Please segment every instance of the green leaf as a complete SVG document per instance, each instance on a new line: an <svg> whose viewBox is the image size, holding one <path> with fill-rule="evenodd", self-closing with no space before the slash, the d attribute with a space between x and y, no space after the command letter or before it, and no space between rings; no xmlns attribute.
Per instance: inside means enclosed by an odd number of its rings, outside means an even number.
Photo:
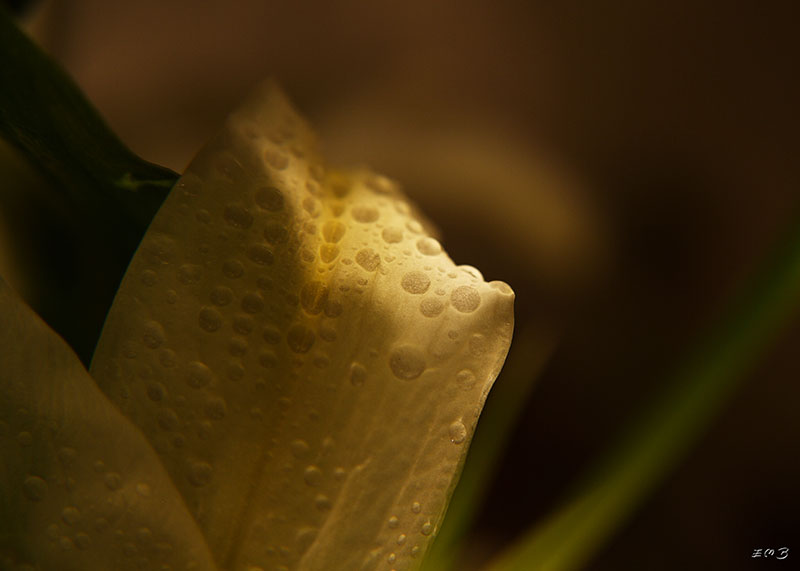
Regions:
<svg viewBox="0 0 800 571"><path fill-rule="evenodd" d="M144 161L128 150L108 128L95 110L64 72L17 28L4 8L0 6L0 135L36 168L49 184L4 185L0 198L6 221L10 224L18 257L24 260L33 289L29 299L36 310L76 349L86 363L97 340L103 319L126 267L144 232L177 176L170 170ZM3 162L13 163L4 151Z"/></svg>
<svg viewBox="0 0 800 571"><path fill-rule="evenodd" d="M316 158L311 130L275 88L266 85L229 119L223 132L198 155L159 211L129 268L107 320L91 369L101 388L149 438L202 529L219 565L232 569L416 569L438 529L484 401L508 351L513 325L513 291L503 282L486 283L475 268L455 265L425 229L425 223L392 182L365 170L330 171Z"/></svg>
<svg viewBox="0 0 800 571"><path fill-rule="evenodd" d="M670 382L668 391L631 424L620 440L558 509L548 518L534 527L514 546L498 558L490 568L494 571L553 570L561 571L584 568L598 550L647 498L653 489L663 481L713 420L739 382L754 366L787 325L796 317L800 300L800 224L795 224L786 239L755 280L734 302L726 316Z"/></svg>
<svg viewBox="0 0 800 571"><path fill-rule="evenodd" d="M0 459L0 566L4 569L56 569L72 571L156 569L166 565L174 569L216 569L199 530L156 455L139 430L118 411L101 392L64 341L48 328L12 291L0 277Z"/></svg>

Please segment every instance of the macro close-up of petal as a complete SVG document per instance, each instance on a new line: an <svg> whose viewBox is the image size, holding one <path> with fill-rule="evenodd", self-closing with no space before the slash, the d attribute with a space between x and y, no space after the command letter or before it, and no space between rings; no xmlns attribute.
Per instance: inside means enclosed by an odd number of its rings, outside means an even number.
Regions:
<svg viewBox="0 0 800 571"><path fill-rule="evenodd" d="M202 530L221 569L416 569L440 524L484 400L506 357L513 328L513 292L504 282L486 282L475 267L456 266L394 182L365 170L330 170L316 156L311 131L276 87L265 83L228 120L223 130L193 161L155 217L131 263L107 319L91 368L100 388L149 439Z"/></svg>

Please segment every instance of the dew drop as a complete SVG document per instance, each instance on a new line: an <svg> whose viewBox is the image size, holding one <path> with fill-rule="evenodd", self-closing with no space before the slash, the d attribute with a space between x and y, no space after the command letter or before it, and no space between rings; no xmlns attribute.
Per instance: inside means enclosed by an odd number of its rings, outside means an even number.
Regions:
<svg viewBox="0 0 800 571"><path fill-rule="evenodd" d="M77 458L77 452L74 448L70 447L63 447L58 451L57 456L59 460L63 466L68 467L74 463Z"/></svg>
<svg viewBox="0 0 800 571"><path fill-rule="evenodd" d="M266 225L263 234L265 240L270 244L277 245L286 242L288 235L288 231L282 224L275 222L271 222Z"/></svg>
<svg viewBox="0 0 800 571"><path fill-rule="evenodd" d="M175 352L171 349L162 349L159 354L159 361L162 366L166 368L170 368L176 366L176 356Z"/></svg>
<svg viewBox="0 0 800 571"><path fill-rule="evenodd" d="M72 506L68 506L63 509L61 516L65 524L70 526L74 525L80 521L81 517L80 511L76 507Z"/></svg>
<svg viewBox="0 0 800 571"><path fill-rule="evenodd" d="M23 493L30 501L39 501L43 500L48 490L48 486L44 479L38 476L28 476L23 483Z"/></svg>
<svg viewBox="0 0 800 571"><path fill-rule="evenodd" d="M301 459L305 458L308 454L309 450L309 446L305 441L301 439L297 439L292 442L290 446L291 451L292 455L296 458Z"/></svg>
<svg viewBox="0 0 800 571"><path fill-rule="evenodd" d="M396 377L403 380L411 380L419 377L426 368L426 364L424 356L422 352L419 348L409 345L403 345L394 349L390 354L389 363L390 368Z"/></svg>
<svg viewBox="0 0 800 571"><path fill-rule="evenodd" d="M17 434L16 439L19 445L24 446L30 446L33 441L33 437L31 433L27 431L22 431Z"/></svg>
<svg viewBox="0 0 800 571"><path fill-rule="evenodd" d="M141 278L141 282L146 286L153 286L157 281L157 276L155 271L149 269L142 272Z"/></svg>
<svg viewBox="0 0 800 571"><path fill-rule="evenodd" d="M388 526L393 529L397 528L399 524L399 520L398 517L393 515L388 520Z"/></svg>
<svg viewBox="0 0 800 571"><path fill-rule="evenodd" d="M438 299L434 298L426 298L421 301L420 306L420 312L426 317L432 318L438 316L444 309L444 303Z"/></svg>
<svg viewBox="0 0 800 571"><path fill-rule="evenodd" d="M473 388L476 381L476 377L472 371L467 369L463 369L457 373L456 378L456 382L459 387L463 390L469 390Z"/></svg>
<svg viewBox="0 0 800 571"><path fill-rule="evenodd" d="M314 487L319 486L322 482L323 476L321 470L316 466L311 465L306 468L303 475L304 480L307 485Z"/></svg>
<svg viewBox="0 0 800 571"><path fill-rule="evenodd" d="M215 308L205 306L201 309L198 316L198 323L201 329L210 333L214 332L220 329L222 325L222 316Z"/></svg>
<svg viewBox="0 0 800 571"><path fill-rule="evenodd" d="M212 468L210 464L202 461L191 463L188 473L188 481L194 486L199 487L207 485L210 482L212 474Z"/></svg>
<svg viewBox="0 0 800 571"><path fill-rule="evenodd" d="M262 367L267 368L273 368L277 366L278 361L277 357L274 352L270 351L264 351L259 354L259 363Z"/></svg>
<svg viewBox="0 0 800 571"><path fill-rule="evenodd" d="M263 331L262 337L266 342L274 345L280 343L282 337L280 331L276 327L272 326L266 326Z"/></svg>
<svg viewBox="0 0 800 571"><path fill-rule="evenodd" d="M394 564L396 561L397 557L395 553L390 553L387 558L388 563L390 564Z"/></svg>
<svg viewBox="0 0 800 571"><path fill-rule="evenodd" d="M332 505L331 500L326 496L322 494L318 494L315 499L315 506L317 510L322 511L327 511L331 509Z"/></svg>
<svg viewBox="0 0 800 571"><path fill-rule="evenodd" d="M288 166L289 158L286 154L274 149L266 149L263 156L266 163L275 170L284 170Z"/></svg>
<svg viewBox="0 0 800 571"><path fill-rule="evenodd" d="M177 271L177 278L179 282L185 285L191 285L199 283L201 281L202 273L202 266L195 264L182 264Z"/></svg>
<svg viewBox="0 0 800 571"><path fill-rule="evenodd" d="M104 481L105 485L109 490L114 491L120 489L122 483L122 479L120 474L116 472L108 472L104 477Z"/></svg>
<svg viewBox="0 0 800 571"><path fill-rule="evenodd" d="M300 304L307 313L311 315L316 315L322 312L325 305L328 299L329 289L326 285L319 281L311 281L304 285L300 293Z"/></svg>
<svg viewBox="0 0 800 571"><path fill-rule="evenodd" d="M336 340L337 336L336 330L331 327L327 325L321 325L320 327L319 334L322 339L328 342L332 342Z"/></svg>
<svg viewBox="0 0 800 571"><path fill-rule="evenodd" d="M253 217L246 207L240 204L228 204L225 209L223 216L226 222L231 226L238 229L247 229L253 224Z"/></svg>
<svg viewBox="0 0 800 571"><path fill-rule="evenodd" d="M406 226L412 233L416 233L418 234L423 232L423 228L419 221L415 220L410 220L406 225Z"/></svg>
<svg viewBox="0 0 800 571"><path fill-rule="evenodd" d="M375 207L367 205L356 205L351 209L351 213L354 220L361 223L368 223L375 222L379 217L379 211Z"/></svg>
<svg viewBox="0 0 800 571"><path fill-rule="evenodd" d="M75 545L78 549L83 550L88 549L91 544L91 539L89 535L84 532L80 532L75 535L73 540Z"/></svg>
<svg viewBox="0 0 800 571"><path fill-rule="evenodd" d="M272 186L265 186L256 191L255 196L256 204L261 208L273 212L280 211L284 205L284 197L280 190Z"/></svg>
<svg viewBox="0 0 800 571"><path fill-rule="evenodd" d="M320 245L319 249L320 257L323 262L328 263L333 262L338 256L340 252L340 248L334 244L326 244L328 243Z"/></svg>
<svg viewBox="0 0 800 571"><path fill-rule="evenodd" d="M292 351L299 354L308 352L314 344L315 339L315 335L309 328L301 324L296 324L291 326L287 333L287 344Z"/></svg>
<svg viewBox="0 0 800 571"><path fill-rule="evenodd" d="M204 409L207 416L213 420L220 420L227 415L227 406L225 400L220 397L211 397L206 403Z"/></svg>
<svg viewBox="0 0 800 571"><path fill-rule="evenodd" d="M353 386L363 386L366 380L367 372L364 366L356 361L351 364L349 376L350 381Z"/></svg>
<svg viewBox="0 0 800 571"><path fill-rule="evenodd" d="M467 434L467 429L461 421L454 421L449 427L449 434L451 442L455 444L460 444L464 442L466 438Z"/></svg>
<svg viewBox="0 0 800 571"><path fill-rule="evenodd" d="M425 522L421 527L421 532L422 534L427 536L431 534L433 530L433 526L431 522Z"/></svg>
<svg viewBox="0 0 800 571"><path fill-rule="evenodd" d="M248 315L244 314L239 314L234 317L232 327L235 332L243 335L247 335L251 333L254 325L253 318Z"/></svg>
<svg viewBox="0 0 800 571"><path fill-rule="evenodd" d="M241 305L242 310L250 314L254 314L262 311L264 304L263 296L256 292L250 292L243 295Z"/></svg>
<svg viewBox="0 0 800 571"><path fill-rule="evenodd" d="M188 385L193 388L201 388L207 386L212 382L214 375L210 368L205 363L198 361L192 361L187 366L187 371L185 379Z"/></svg>
<svg viewBox="0 0 800 571"><path fill-rule="evenodd" d="M272 251L262 244L252 244L247 251L247 257L254 263L260 265L270 265L274 263L274 257Z"/></svg>
<svg viewBox="0 0 800 571"><path fill-rule="evenodd" d="M399 534L396 539L396 543L399 545L402 545L406 543L407 538L406 534Z"/></svg>
<svg viewBox="0 0 800 571"><path fill-rule="evenodd" d="M407 292L413 294L423 294L430 288L430 278L425 273L418 271L407 272L402 278L401 287Z"/></svg>
<svg viewBox="0 0 800 571"><path fill-rule="evenodd" d="M365 248L358 251L355 257L356 262L364 269L371 272L376 270L380 263L380 256L376 251L371 248Z"/></svg>
<svg viewBox="0 0 800 571"><path fill-rule="evenodd" d="M328 300L324 308L324 312L327 317L333 318L337 317L342 314L343 308L342 304L337 301L333 300Z"/></svg>
<svg viewBox="0 0 800 571"><path fill-rule="evenodd" d="M229 260L223 263L222 271L225 276L231 279L236 279L241 277L244 273L244 267L240 261L236 260Z"/></svg>
<svg viewBox="0 0 800 571"><path fill-rule="evenodd" d="M390 244L398 243L402 241L403 237L403 230L399 228L395 227L386 227L382 232L382 237L384 241Z"/></svg>
<svg viewBox="0 0 800 571"><path fill-rule="evenodd" d="M320 212L320 207L318 202L308 195L303 201L302 205L305 211L310 215L315 218L319 216Z"/></svg>
<svg viewBox="0 0 800 571"><path fill-rule="evenodd" d="M463 313L471 313L477 309L481 302L481 296L477 289L471 286L459 286L453 290L450 297L451 303L456 310Z"/></svg>
<svg viewBox="0 0 800 571"><path fill-rule="evenodd" d="M329 220L324 223L322 227L322 235L324 240L329 243L337 243L342 239L346 232L346 226L341 222L337 220Z"/></svg>
<svg viewBox="0 0 800 571"><path fill-rule="evenodd" d="M245 374L245 370L243 366L239 363L235 361L231 361L228 365L226 369L226 373L228 378L233 381L239 381L243 378Z"/></svg>
<svg viewBox="0 0 800 571"><path fill-rule="evenodd" d="M228 347L228 351L231 356L242 356L246 354L248 350L248 344L246 339L235 337L230 340Z"/></svg>
<svg viewBox="0 0 800 571"><path fill-rule="evenodd" d="M418 502L413 502L411 507L411 511L416 514L420 513L421 511L421 504Z"/></svg>
<svg viewBox="0 0 800 571"><path fill-rule="evenodd" d="M166 409L159 410L157 414L157 422L161 428L167 431L173 431L178 429L179 425L179 420L175 411L169 408L164 408Z"/></svg>
<svg viewBox="0 0 800 571"><path fill-rule="evenodd" d="M436 239L428 237L423 237L418 240L416 244L418 251L424 255L431 256L437 255L442 252L442 248L440 244Z"/></svg>
<svg viewBox="0 0 800 571"><path fill-rule="evenodd" d="M143 342L146 347L151 349L155 349L161 346L165 340L165 335L164 330L161 324L155 321L150 321L144 325Z"/></svg>
<svg viewBox="0 0 800 571"><path fill-rule="evenodd" d="M154 402L161 402L164 398L166 394L166 389L164 385L157 382L149 384L146 392L149 399Z"/></svg>

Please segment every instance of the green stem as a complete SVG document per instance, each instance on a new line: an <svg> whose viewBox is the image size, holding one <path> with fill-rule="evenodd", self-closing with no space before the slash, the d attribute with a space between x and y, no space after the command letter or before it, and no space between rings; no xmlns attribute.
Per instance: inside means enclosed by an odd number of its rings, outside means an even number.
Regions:
<svg viewBox="0 0 800 571"><path fill-rule="evenodd" d="M675 376L669 390L626 431L625 435L560 508L548 518L528 532L519 542L503 554L489 567L492 571L555 570L582 569L596 552L634 512L654 488L661 483L703 433L732 392L796 315L800 299L800 223L796 222L787 239L752 286L745 291L699 350Z"/></svg>

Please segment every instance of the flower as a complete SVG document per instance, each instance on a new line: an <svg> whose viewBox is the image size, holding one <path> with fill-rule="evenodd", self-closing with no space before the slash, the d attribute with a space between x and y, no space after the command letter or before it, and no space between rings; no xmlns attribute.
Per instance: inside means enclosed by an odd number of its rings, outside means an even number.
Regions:
<svg viewBox="0 0 800 571"><path fill-rule="evenodd" d="M17 565L82 569L153 567L212 569L324 569L417 568L438 527L483 403L508 351L513 324L513 292L504 282L485 282L477 269L453 264L429 227L392 181L364 170L328 170L315 154L312 132L275 87L267 83L230 118L222 132L194 160L155 217L122 282L93 359L90 378L67 347L4 287L0 308L15 324L4 333L6 346L21 335L43 355L37 363L21 352L4 357L1 413L13 437L4 437L4 458L13 458L1 481L11 509L24 524L0 534L0 552Z"/></svg>

